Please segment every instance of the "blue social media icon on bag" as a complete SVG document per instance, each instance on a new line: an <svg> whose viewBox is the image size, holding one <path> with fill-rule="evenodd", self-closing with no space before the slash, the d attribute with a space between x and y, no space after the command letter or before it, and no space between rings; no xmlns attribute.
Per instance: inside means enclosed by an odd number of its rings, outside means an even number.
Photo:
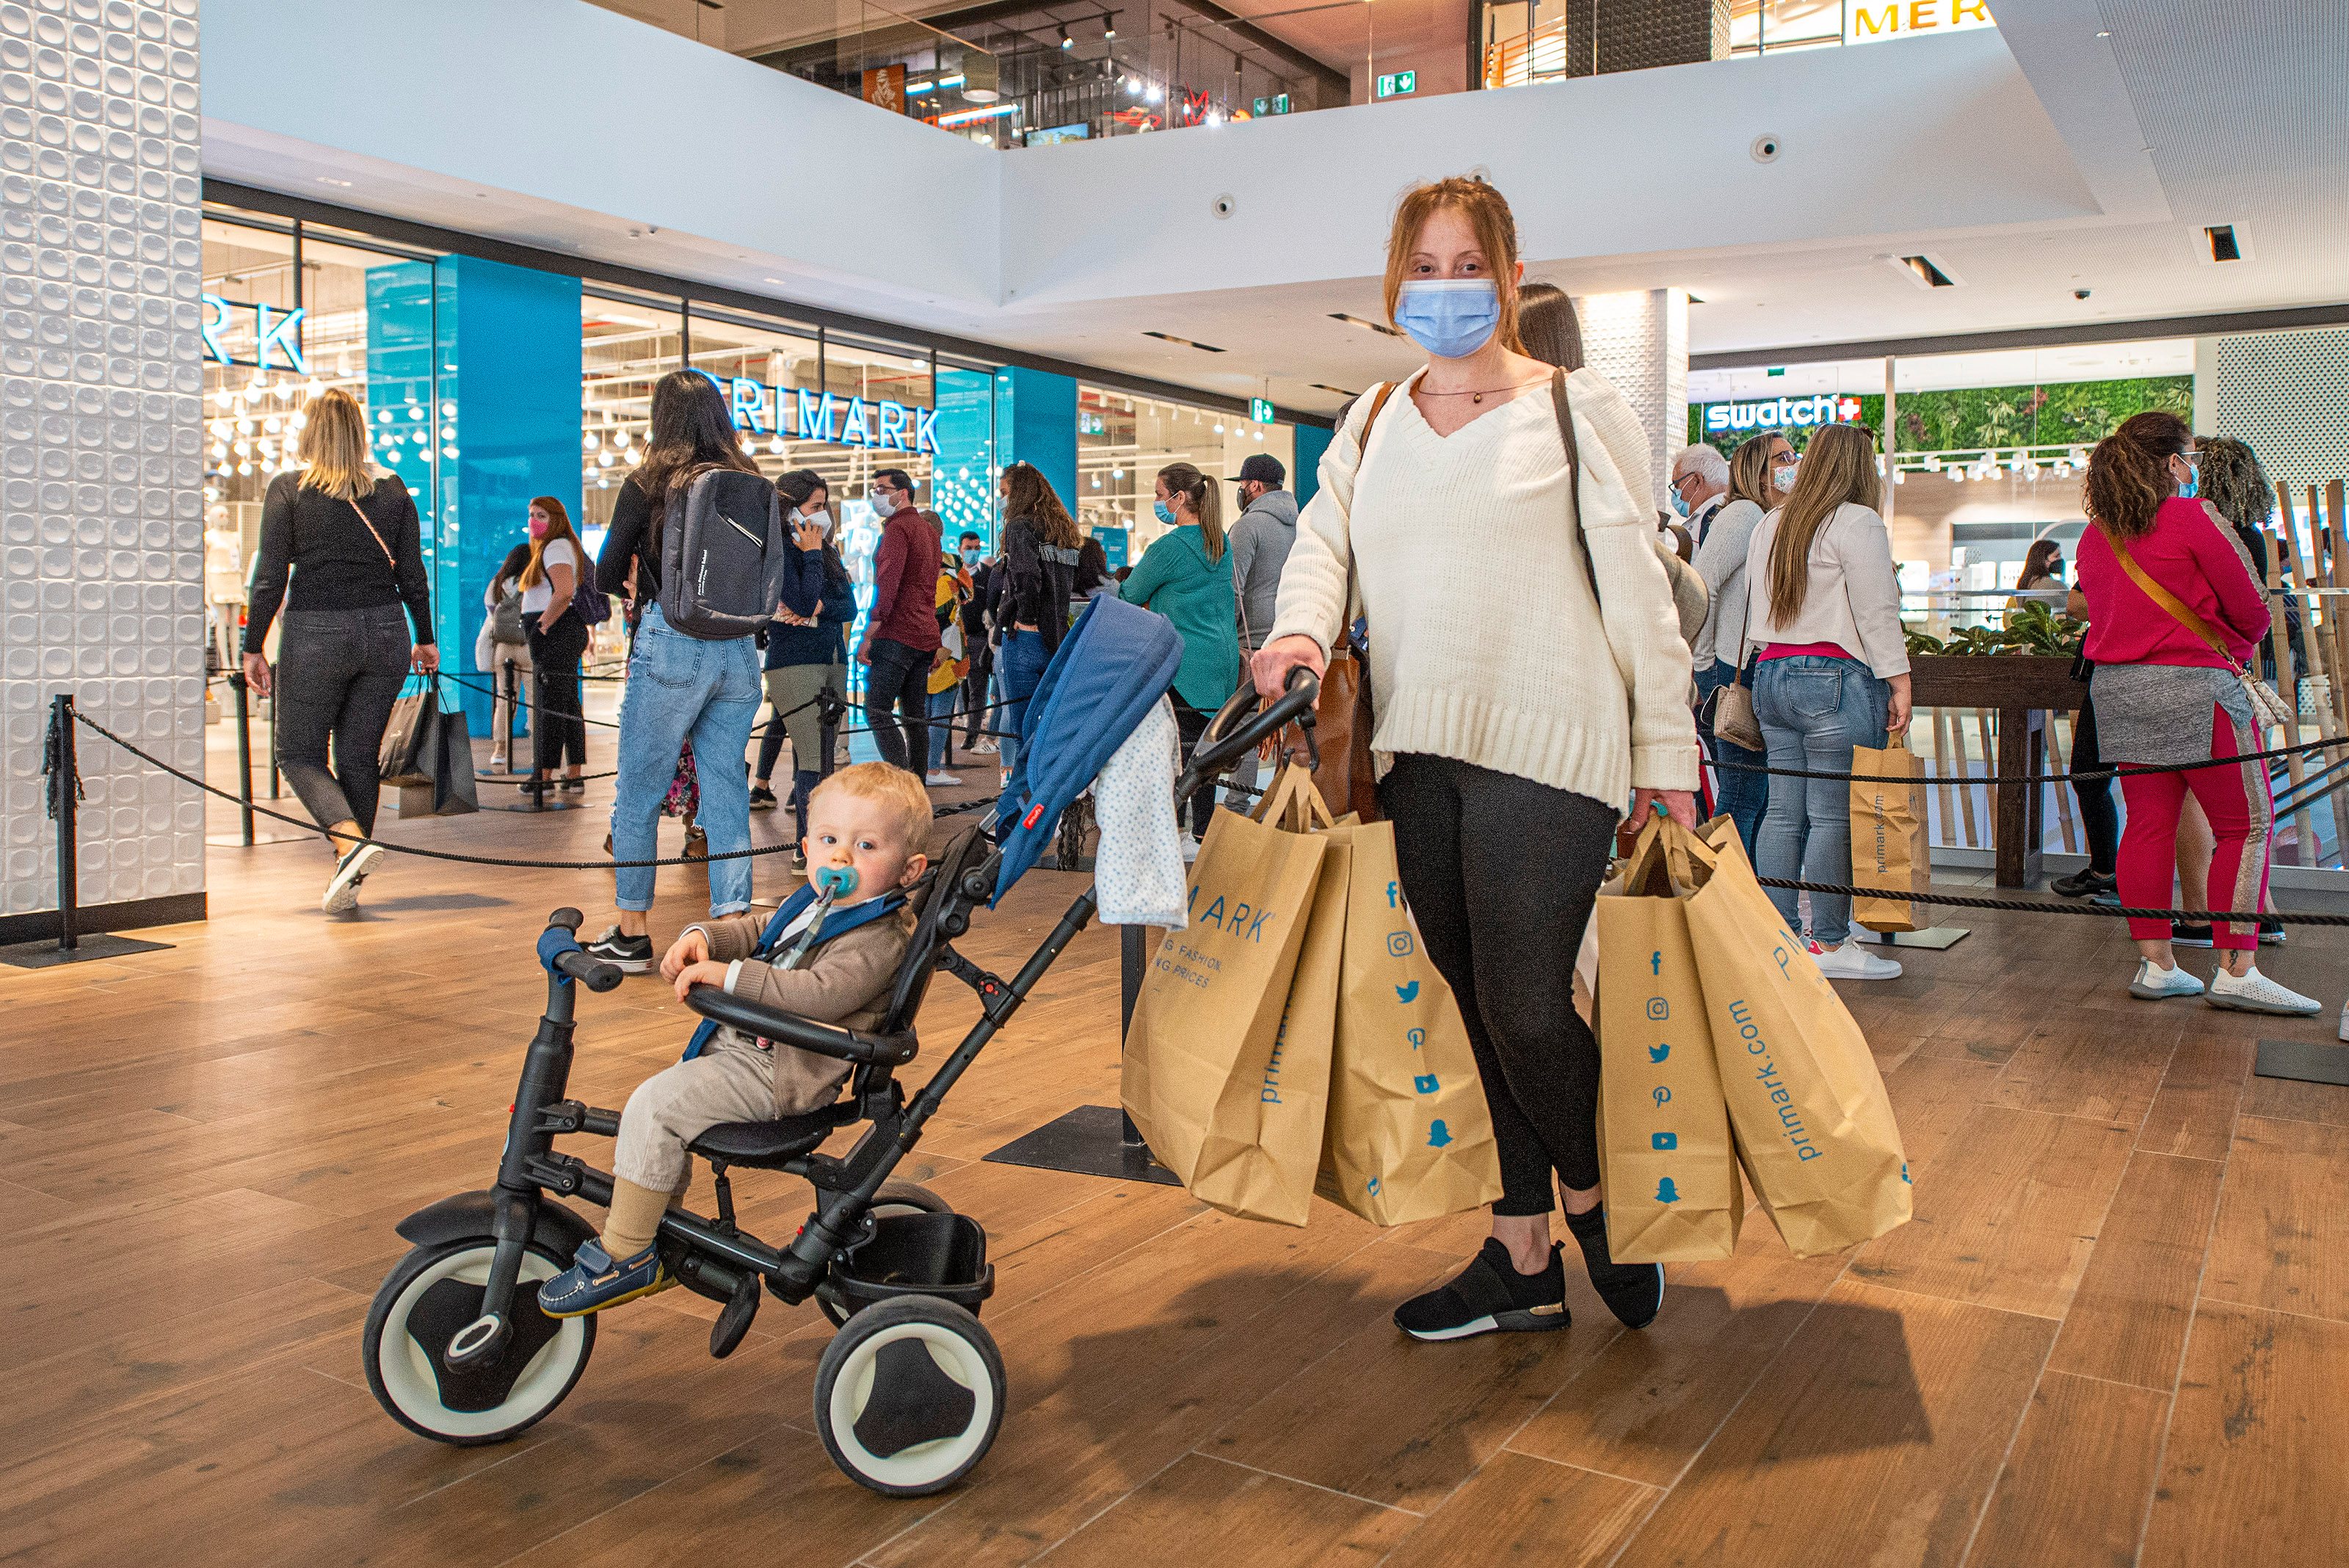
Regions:
<svg viewBox="0 0 2349 1568"><path fill-rule="evenodd" d="M1438 1077L1434 1075L1421 1075L1414 1077L1414 1088L1417 1093L1426 1095L1437 1093L1439 1088Z"/></svg>
<svg viewBox="0 0 2349 1568"><path fill-rule="evenodd" d="M1661 1064L1668 1058L1671 1049L1669 1044L1661 1044L1648 1048L1651 1064Z"/></svg>
<svg viewBox="0 0 2349 1568"><path fill-rule="evenodd" d="M1444 1120L1436 1119L1432 1122L1428 1146L1440 1148L1445 1147L1454 1140Z"/></svg>
<svg viewBox="0 0 2349 1568"><path fill-rule="evenodd" d="M1670 1204L1680 1200L1681 1196L1678 1192L1673 1179L1668 1177L1660 1179L1655 1200L1661 1203Z"/></svg>
<svg viewBox="0 0 2349 1568"><path fill-rule="evenodd" d="M1403 985L1400 985L1395 988L1399 1002L1407 1004L1416 1000L1420 991L1420 982L1415 980Z"/></svg>
<svg viewBox="0 0 2349 1568"><path fill-rule="evenodd" d="M1393 957L1410 957L1415 950L1412 936L1408 931L1396 931L1389 934L1387 940L1388 950Z"/></svg>
<svg viewBox="0 0 2349 1568"><path fill-rule="evenodd" d="M1676 1135L1671 1132L1659 1132L1651 1135L1651 1148L1658 1151L1668 1151L1676 1149L1677 1146Z"/></svg>

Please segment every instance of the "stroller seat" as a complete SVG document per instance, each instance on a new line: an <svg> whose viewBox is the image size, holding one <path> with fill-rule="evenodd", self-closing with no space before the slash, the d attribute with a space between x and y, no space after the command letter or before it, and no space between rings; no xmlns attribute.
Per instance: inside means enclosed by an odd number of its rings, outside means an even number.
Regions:
<svg viewBox="0 0 2349 1568"><path fill-rule="evenodd" d="M916 917L916 925L888 992L888 1008L878 1027L883 1033L908 1030L922 1003L941 948L965 927L970 904L959 895L959 880L988 846L978 821L963 824L939 846L933 865L908 897L906 909ZM721 1124L708 1128L688 1146L690 1153L730 1165L758 1168L779 1168L816 1150L835 1128L861 1118L863 1096L889 1068L865 1067L852 1075L853 1096L809 1113L759 1121Z"/></svg>

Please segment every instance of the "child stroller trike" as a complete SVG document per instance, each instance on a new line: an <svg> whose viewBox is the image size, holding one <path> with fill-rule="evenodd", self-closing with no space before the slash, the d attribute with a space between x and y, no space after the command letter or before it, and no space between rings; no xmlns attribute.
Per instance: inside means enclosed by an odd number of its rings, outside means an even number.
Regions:
<svg viewBox="0 0 2349 1568"><path fill-rule="evenodd" d="M669 1210L657 1238L667 1270L685 1286L724 1304L709 1335L712 1355L725 1357L741 1343L765 1291L792 1305L812 1297L839 1331L821 1357L813 1393L815 1425L829 1455L850 1478L883 1494L921 1496L950 1487L985 1455L1003 1417L1002 1359L978 1314L994 1282L982 1226L924 1189L892 1178L949 1091L1095 911L1092 888L1079 896L1014 977L1003 981L954 950L974 911L1016 880L1026 839L1051 834L1054 793L1009 796L1001 814L954 834L912 896L917 922L882 1020L869 1033L819 1023L698 985L687 999L696 1012L754 1034L855 1064L845 1097L811 1115L714 1127L689 1146L715 1175L715 1216ZM537 1309L537 1284L564 1269L595 1228L560 1198L609 1203L612 1177L553 1145L563 1135L616 1136L619 1115L567 1098L576 985L607 992L623 978L577 945L578 910L554 910L536 946L548 977L546 1008L526 1054L493 1188L454 1195L407 1217L397 1229L413 1245L378 1290L363 1333L368 1386L393 1417L421 1436L460 1446L508 1440L549 1414L579 1381L595 1344L595 1317L550 1319ZM932 973L941 969L975 990L984 1014L911 1098L895 1075L917 1052L912 1026ZM814 1207L796 1237L772 1247L737 1225L728 1173L733 1167L782 1170L813 1185ZM1224 732L1255 701L1236 695L1177 787L1221 773L1279 727L1310 718L1314 687L1307 676L1261 714ZM837 1127L870 1123L843 1158L818 1152Z"/></svg>

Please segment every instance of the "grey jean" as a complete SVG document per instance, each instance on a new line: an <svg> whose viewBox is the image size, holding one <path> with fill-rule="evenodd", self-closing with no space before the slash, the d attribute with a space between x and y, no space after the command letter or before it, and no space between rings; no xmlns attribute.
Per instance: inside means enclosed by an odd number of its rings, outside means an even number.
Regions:
<svg viewBox="0 0 2349 1568"><path fill-rule="evenodd" d="M274 685L276 742L282 770L307 811L323 829L348 819L371 836L380 793L378 753L390 712L409 673L412 647L406 610L395 603L354 610L284 612Z"/></svg>

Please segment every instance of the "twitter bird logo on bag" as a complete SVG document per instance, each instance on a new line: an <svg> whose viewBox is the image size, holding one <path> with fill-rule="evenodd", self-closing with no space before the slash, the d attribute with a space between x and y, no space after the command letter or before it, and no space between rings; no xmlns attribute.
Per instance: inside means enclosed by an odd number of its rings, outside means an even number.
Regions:
<svg viewBox="0 0 2349 1568"><path fill-rule="evenodd" d="M1416 1000L1420 991L1420 982L1415 980L1405 984L1395 987L1399 1002L1407 1004Z"/></svg>
<svg viewBox="0 0 2349 1568"><path fill-rule="evenodd" d="M1668 1058L1671 1049L1669 1044L1661 1044L1648 1048L1651 1064L1661 1064Z"/></svg>

